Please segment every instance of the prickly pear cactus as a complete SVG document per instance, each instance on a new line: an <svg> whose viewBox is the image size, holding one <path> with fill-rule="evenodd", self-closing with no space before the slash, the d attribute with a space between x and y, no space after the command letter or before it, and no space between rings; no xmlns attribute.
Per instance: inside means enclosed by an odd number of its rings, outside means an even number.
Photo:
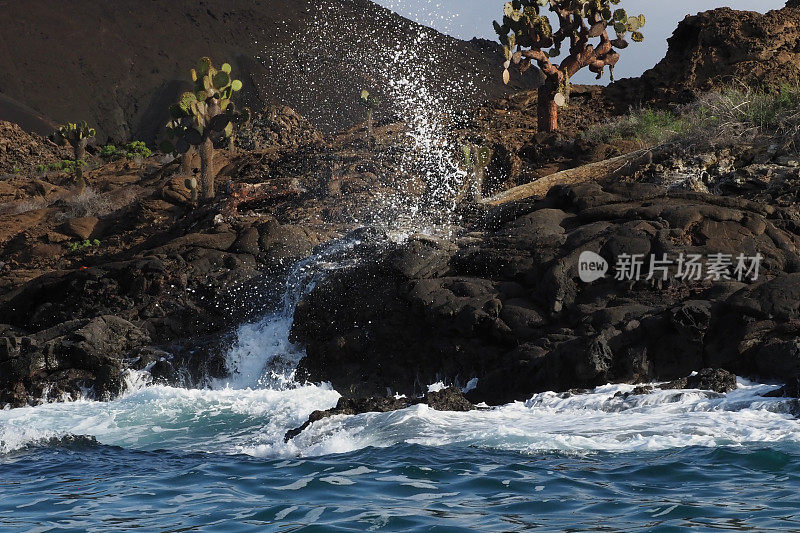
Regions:
<svg viewBox="0 0 800 533"><path fill-rule="evenodd" d="M512 63L523 73L531 67L534 61L546 76L546 82L539 92L539 129L544 132L557 129L557 108L569 101L569 79L580 70L587 67L600 79L608 66L613 82L613 69L620 58L618 51L629 47L628 38L635 42L641 42L645 39L641 30L646 21L644 15L630 16L623 8L615 8L622 0L515 0L505 2L502 22L494 21L494 28L505 51L503 78L507 84L510 80ZM559 25L557 29L553 28L544 8L556 15ZM562 53L562 47L569 52L559 65L554 62ZM609 34L610 30L614 32L614 39Z"/></svg>
<svg viewBox="0 0 800 533"><path fill-rule="evenodd" d="M77 161L85 159L85 149L89 139L95 137L96 131L88 125L86 121L82 121L77 123L69 123L61 126L53 134L51 138L55 143L61 146L69 144L74 149L74 159Z"/></svg>
<svg viewBox="0 0 800 533"><path fill-rule="evenodd" d="M196 68L191 70L191 79L195 84L194 91L182 94L178 102L170 107L171 120L166 127L167 140L161 144L161 150L168 153L185 154L192 147L198 147L201 158L201 174L202 194L204 199L214 198L213 167L213 147L228 146L237 129L250 121L251 114L249 109L237 110L231 98L242 89L242 82L231 77L231 64L225 63L219 69L215 68L210 58L206 57L200 60Z"/></svg>
<svg viewBox="0 0 800 533"><path fill-rule="evenodd" d="M369 91L363 90L360 97L359 101L360 105L366 109L370 110L374 110L379 104L379 100L376 96L371 95Z"/></svg>

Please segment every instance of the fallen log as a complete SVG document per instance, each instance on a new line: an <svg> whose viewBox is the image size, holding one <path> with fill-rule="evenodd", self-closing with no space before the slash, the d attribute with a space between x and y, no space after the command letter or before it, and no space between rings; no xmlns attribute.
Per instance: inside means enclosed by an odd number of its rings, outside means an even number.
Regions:
<svg viewBox="0 0 800 533"><path fill-rule="evenodd" d="M654 153L653 149L642 149L617 157L554 173L527 184L521 185L500 193L492 197L483 199L479 202L485 205L494 206L532 197L543 197L554 186L596 181L633 174L638 168L652 161Z"/></svg>

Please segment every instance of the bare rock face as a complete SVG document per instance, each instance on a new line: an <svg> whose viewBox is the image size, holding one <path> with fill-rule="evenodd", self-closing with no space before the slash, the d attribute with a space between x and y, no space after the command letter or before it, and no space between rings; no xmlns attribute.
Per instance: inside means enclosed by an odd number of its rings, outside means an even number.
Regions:
<svg viewBox="0 0 800 533"><path fill-rule="evenodd" d="M419 61L447 65L441 69L429 69L431 91L459 106L466 97L476 102L508 93L497 73L501 60L468 43L448 37L393 13L367 0L271 0L267 1L237 0L205 5L192 0L154 0L145 6L137 0L119 0L112 11L105 0L81 0L81 19L70 16L73 6L50 0L35 3L4 2L0 15L0 25L17 29L4 33L0 48L0 70L9 74L0 79L0 118L13 118L10 107L26 106L57 122L86 120L96 127L100 143L109 137L117 141L140 139L152 143L168 119L168 105L190 86L189 71L201 57L212 54L215 63L230 62L235 76L245 84L237 103L257 110L270 103L287 103L325 131L337 131L363 121L363 111L356 102L362 88L379 91L382 83L365 70L375 66L383 67L387 53L374 50L384 42L419 55ZM80 84L62 84L65 66ZM460 83L472 87L468 95L450 89ZM170 32L152 31L168 22ZM383 94L386 110L391 108L390 98ZM53 46L54 42L70 41L70 46Z"/></svg>
<svg viewBox="0 0 800 533"><path fill-rule="evenodd" d="M754 87L777 87L784 83L794 83L800 76L800 9L797 0L790 0L785 8L763 14L749 11L739 11L724 7L685 17L668 41L669 49L664 59L640 78L623 80L609 86L609 94L622 98L627 103L634 101L668 101L689 102L700 93L735 83L742 83Z"/></svg>

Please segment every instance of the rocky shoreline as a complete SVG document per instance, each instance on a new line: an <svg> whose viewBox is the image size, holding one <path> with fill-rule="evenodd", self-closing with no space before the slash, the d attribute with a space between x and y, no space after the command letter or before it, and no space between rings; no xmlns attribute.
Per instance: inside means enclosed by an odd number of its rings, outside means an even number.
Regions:
<svg viewBox="0 0 800 533"><path fill-rule="evenodd" d="M467 395L471 401L497 405L548 390L562 391L616 382L673 381L705 368L723 369L741 375L780 380L799 375L800 363L792 341L798 334L798 236L796 225L779 209L745 200L663 189L647 185L587 184L553 188L546 198L509 204L487 211L482 231L468 232L454 243L420 235L354 268L329 275L298 305L292 337L306 347L307 356L300 362L299 375L312 381L329 381L346 397L362 397L384 392L417 395L425 384L443 380L459 385L478 377L478 387ZM734 266L717 281L704 272L698 279L678 279L677 259L697 254L705 259L720 253L727 257L763 255L758 280L733 278ZM647 280L649 262L643 264L639 279L615 280L612 274L588 284L579 279L578 267L582 252L595 253L613 267L631 256L673 258L668 270Z"/></svg>
<svg viewBox="0 0 800 533"><path fill-rule="evenodd" d="M71 175L58 171L12 171L19 164L50 163L62 157L57 146L8 123L0 127L0 223L0 406L16 407L89 395L103 401L124 392L126 370L145 371L158 383L198 387L229 372L225 358L234 328L278 305L289 269L327 243L360 227L366 248L355 265L331 270L297 303L290 339L306 352L297 369L298 380L330 383L343 397L336 409L313 414L309 423L331 415L397 409L423 402L435 409L473 409L475 404L500 405L546 391L566 392L611 383L667 382L663 387L704 388L722 393L735 387L735 375L786 382L783 393L795 395L800 377L800 215L796 148L766 144L686 155L678 149L661 150L620 178L553 186L546 195L495 205L463 205L451 212L420 200L426 185L407 164L406 124L385 119L368 140L360 127L326 136L289 107L272 106L258 115L233 151L218 154L216 183L223 191L213 203L195 209L173 158L159 154L142 160L102 162L96 154L85 173L89 191L76 189ZM607 89L575 87L574 105L563 115L577 130L543 137L528 112L535 94L523 93L473 109L469 120L451 126L453 138L489 144L494 150L483 192L488 196L553 172L633 151L631 141L590 142L579 131L613 117L614 91L635 92L628 81ZM387 238L387 221L397 220L405 206L386 199L402 198L447 227L446 236L415 234L400 242ZM582 280L582 256L604 266L605 276ZM712 22L702 17L685 21L681 31L702 31ZM687 276L687 258L699 258L703 272ZM427 386L440 381L450 387L441 393L429 393ZM675 49L657 69L670 70ZM685 94L682 85L666 95Z"/></svg>

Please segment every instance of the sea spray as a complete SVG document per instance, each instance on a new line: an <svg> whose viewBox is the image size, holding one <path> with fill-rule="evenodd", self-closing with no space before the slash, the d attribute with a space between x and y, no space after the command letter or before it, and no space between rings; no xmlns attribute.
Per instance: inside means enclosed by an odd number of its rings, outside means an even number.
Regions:
<svg viewBox="0 0 800 533"><path fill-rule="evenodd" d="M283 389L298 386L294 379L294 372L297 364L304 354L302 349L292 344L289 338L296 306L302 297L310 292L321 277L332 271L353 266L364 257L371 255L391 242L404 236L390 235L374 229L361 229L319 247L312 256L297 263L286 278L283 296L278 308L257 321L244 324L236 331L234 344L226 355L226 365L230 376L214 381L214 388L226 387L235 389L260 388Z"/></svg>
<svg viewBox="0 0 800 533"><path fill-rule="evenodd" d="M376 13L370 24L360 25L337 2L318 2L303 30L279 27L275 31L286 33L282 38L290 44L266 48L260 58L269 71L282 78L303 81L306 90L291 95L298 105L314 109L314 103L340 98L347 93L344 80L341 94L322 93L315 81L321 64L334 64L340 71L355 73L369 81L370 86L361 88L379 96L382 103L378 110L379 114L400 125L400 135L391 138L391 146L375 146L371 157L391 160L392 176L378 176L379 181L394 183L393 191L380 194L367 211L368 215L361 223L391 228L405 227L424 233L449 233L452 224L460 222L456 209L456 198L465 181L466 173L459 165L459 141L453 132L454 124L462 122L465 116L464 99L476 93L475 75L457 69L447 73L447 89L443 90L434 75L450 64L446 39L430 28L413 27L410 46L399 36L412 28L397 27L398 20L387 13ZM350 26L360 41L358 47L343 42L340 33ZM342 106L358 107L358 93L340 102ZM371 29L365 34L361 25Z"/></svg>

